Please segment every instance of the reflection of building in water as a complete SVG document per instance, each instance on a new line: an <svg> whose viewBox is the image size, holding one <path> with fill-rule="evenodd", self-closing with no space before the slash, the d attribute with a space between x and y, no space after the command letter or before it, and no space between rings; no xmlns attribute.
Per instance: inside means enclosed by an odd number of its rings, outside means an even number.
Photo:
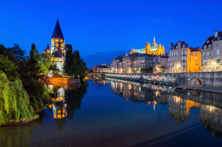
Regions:
<svg viewBox="0 0 222 147"><path fill-rule="evenodd" d="M66 108L67 105L62 101L58 102L54 103L56 104L52 104L53 112L53 117L59 130L61 136L63 132L63 131L66 118L67 115Z"/></svg>
<svg viewBox="0 0 222 147"><path fill-rule="evenodd" d="M222 133L222 110L219 108L209 105L201 104L200 109L200 119L204 126L208 129L212 131L213 131L213 136L216 135L218 134L216 133Z"/></svg>
<svg viewBox="0 0 222 147"><path fill-rule="evenodd" d="M108 80L93 80L93 83L96 84L100 84L105 85L106 84L110 84L110 81Z"/></svg>
<svg viewBox="0 0 222 147"><path fill-rule="evenodd" d="M53 109L53 117L59 130L61 136L63 131L63 130L67 114L66 108L67 106L65 102L65 89L67 88L54 86L52 85L48 85L48 86L51 90L52 91L53 91L52 97L52 101L53 101L55 102L51 105L48 105L50 106L48 107Z"/></svg>
<svg viewBox="0 0 222 147"><path fill-rule="evenodd" d="M173 96L169 95L168 98L168 104L170 116L171 118L174 117L178 122L182 121L187 118L187 117L190 113L190 109L193 108L197 108L201 105L199 103L186 99L184 99L178 96Z"/></svg>
<svg viewBox="0 0 222 147"><path fill-rule="evenodd" d="M164 87L159 86L155 85L147 84L142 84L137 82L127 81L116 79L118 80L112 79L111 78L108 80L111 80L111 84L110 85L113 92L113 93L117 94L122 97L127 101L130 100L135 103L139 103L140 102L145 103L148 105L152 104L153 108L154 112L156 108L156 106L159 103L166 104L167 102L167 96L166 91L168 90Z"/></svg>

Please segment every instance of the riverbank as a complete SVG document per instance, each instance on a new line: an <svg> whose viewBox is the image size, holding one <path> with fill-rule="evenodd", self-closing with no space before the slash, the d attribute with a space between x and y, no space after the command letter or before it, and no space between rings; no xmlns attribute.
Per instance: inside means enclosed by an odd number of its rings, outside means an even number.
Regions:
<svg viewBox="0 0 222 147"><path fill-rule="evenodd" d="M222 88L208 87L196 86L198 85L191 86L187 85L183 85L181 86L176 86L177 89L190 90L198 90L211 92L222 93Z"/></svg>
<svg viewBox="0 0 222 147"><path fill-rule="evenodd" d="M76 85L80 85L80 79L78 78L72 78L56 77L44 77L44 78L40 80L43 84L50 85L52 85L62 87L71 87Z"/></svg>

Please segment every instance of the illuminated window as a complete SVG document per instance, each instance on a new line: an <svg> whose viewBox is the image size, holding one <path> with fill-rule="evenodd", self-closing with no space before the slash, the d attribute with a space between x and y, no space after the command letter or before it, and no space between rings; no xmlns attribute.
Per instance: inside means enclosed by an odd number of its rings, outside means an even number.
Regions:
<svg viewBox="0 0 222 147"><path fill-rule="evenodd" d="M60 44L56 43L56 47L59 47L59 45Z"/></svg>
<svg viewBox="0 0 222 147"><path fill-rule="evenodd" d="M60 39L60 42L63 42L63 39Z"/></svg>
<svg viewBox="0 0 222 147"><path fill-rule="evenodd" d="M54 39L51 39L51 42L54 42Z"/></svg>
<svg viewBox="0 0 222 147"><path fill-rule="evenodd" d="M55 42L59 42L59 39L55 39Z"/></svg>
<svg viewBox="0 0 222 147"><path fill-rule="evenodd" d="M220 49L217 49L217 55L220 55Z"/></svg>

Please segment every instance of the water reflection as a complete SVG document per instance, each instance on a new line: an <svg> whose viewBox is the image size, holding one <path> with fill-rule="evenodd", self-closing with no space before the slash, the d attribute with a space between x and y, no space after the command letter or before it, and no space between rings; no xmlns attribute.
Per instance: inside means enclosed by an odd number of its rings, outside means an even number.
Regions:
<svg viewBox="0 0 222 147"><path fill-rule="evenodd" d="M39 119L34 121L30 123L18 125L19 126L8 126L0 127L0 145L3 147L29 147L32 135L32 131L36 128L38 128L42 123L42 118Z"/></svg>
<svg viewBox="0 0 222 147"><path fill-rule="evenodd" d="M52 85L48 85L48 86L53 92L51 95L53 103L50 106L49 104L49 109L52 109L54 119L57 127L61 137L63 134L64 127L65 125L66 117L68 117L68 119L73 119L74 117L74 113L75 109L80 109L81 103L81 101L83 97L86 93L87 85L69 88L64 87L60 87Z"/></svg>
<svg viewBox="0 0 222 147"><path fill-rule="evenodd" d="M157 104L168 104L170 119L176 119L178 123L185 121L190 114L190 110L197 107L200 111L199 118L204 127L211 131L212 131L213 136L218 135L216 136L221 136L222 132L222 103L221 94L201 91L194 91L176 90L170 87L155 85L148 84L122 80L110 78L105 79L110 81L110 86L113 92L114 93L122 97L127 101L131 101L134 103L145 103L149 106L152 105L154 112L157 108Z"/></svg>

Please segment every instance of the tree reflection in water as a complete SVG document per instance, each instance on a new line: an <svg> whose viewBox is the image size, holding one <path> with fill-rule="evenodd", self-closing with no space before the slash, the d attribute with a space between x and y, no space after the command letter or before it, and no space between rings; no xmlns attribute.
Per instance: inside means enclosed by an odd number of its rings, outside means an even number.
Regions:
<svg viewBox="0 0 222 147"><path fill-rule="evenodd" d="M126 101L130 101L134 103L145 103L153 106L153 111L158 108L158 104L168 104L170 119L175 119L179 123L185 121L189 115L191 109L196 108L200 110L199 118L201 122L207 130L211 131L213 136L222 136L222 103L221 94L209 92L199 91L176 90L165 86L154 85L145 83L140 83L136 82L110 78L106 78L107 82L101 81L103 82L93 82L98 84L105 83L109 83L113 93L123 97Z"/></svg>
<svg viewBox="0 0 222 147"><path fill-rule="evenodd" d="M8 126L0 127L0 145L3 147L28 147L30 146L30 142L32 137L32 132L35 128L39 127L42 123L42 117L40 117L40 118L32 122L26 124L22 124L14 126Z"/></svg>

